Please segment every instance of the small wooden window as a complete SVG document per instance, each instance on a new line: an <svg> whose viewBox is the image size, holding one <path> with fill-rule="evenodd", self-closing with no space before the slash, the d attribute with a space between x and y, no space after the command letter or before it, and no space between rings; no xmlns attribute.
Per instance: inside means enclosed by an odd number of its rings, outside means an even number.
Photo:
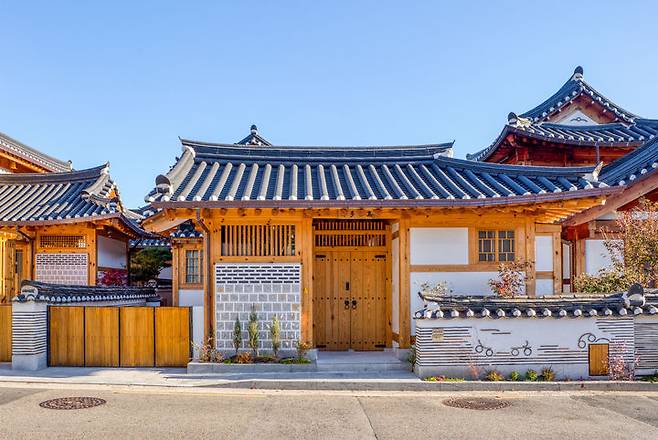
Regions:
<svg viewBox="0 0 658 440"><path fill-rule="evenodd" d="M86 237L83 235L42 235L40 237L39 244L41 248L86 248Z"/></svg>
<svg viewBox="0 0 658 440"><path fill-rule="evenodd" d="M478 233L478 262L510 262L515 261L515 232L512 230L480 230Z"/></svg>
<svg viewBox="0 0 658 440"><path fill-rule="evenodd" d="M295 225L273 225L263 224L261 225L225 225L221 226L221 256L259 256L274 257L295 256Z"/></svg>
<svg viewBox="0 0 658 440"><path fill-rule="evenodd" d="M201 250L185 250L185 284L202 284L202 258L203 254Z"/></svg>

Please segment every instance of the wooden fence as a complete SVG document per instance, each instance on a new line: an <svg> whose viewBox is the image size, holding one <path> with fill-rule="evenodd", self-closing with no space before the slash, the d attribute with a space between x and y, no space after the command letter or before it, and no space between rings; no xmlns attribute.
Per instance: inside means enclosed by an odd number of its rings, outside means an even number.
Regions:
<svg viewBox="0 0 658 440"><path fill-rule="evenodd" d="M12 304L0 304L0 362L11 362L12 358Z"/></svg>
<svg viewBox="0 0 658 440"><path fill-rule="evenodd" d="M49 310L49 366L125 367L185 367L190 358L191 350L190 309L186 307L95 307L51 306Z"/></svg>

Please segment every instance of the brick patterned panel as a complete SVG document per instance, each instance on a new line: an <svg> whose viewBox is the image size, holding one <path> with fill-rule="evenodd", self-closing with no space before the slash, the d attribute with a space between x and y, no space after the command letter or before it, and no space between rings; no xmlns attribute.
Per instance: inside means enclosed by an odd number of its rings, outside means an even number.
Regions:
<svg viewBox="0 0 658 440"><path fill-rule="evenodd" d="M233 330L236 317L242 322L243 348L248 350L248 341L247 325L250 312L253 304L259 318L260 350L271 351L271 343L269 328L272 318L276 315L280 321L281 350L293 350L300 335L301 283L301 265L296 263L247 264L241 263L215 264L216 320L216 338L217 348L223 351L233 351Z"/></svg>
<svg viewBox="0 0 658 440"><path fill-rule="evenodd" d="M36 280L41 282L74 285L88 285L88 257L86 253L64 253L60 254L50 253L38 253L36 256Z"/></svg>

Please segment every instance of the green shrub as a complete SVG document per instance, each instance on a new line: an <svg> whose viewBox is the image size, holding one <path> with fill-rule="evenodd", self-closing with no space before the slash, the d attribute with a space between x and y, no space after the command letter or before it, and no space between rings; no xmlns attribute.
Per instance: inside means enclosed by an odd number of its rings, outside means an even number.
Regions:
<svg viewBox="0 0 658 440"><path fill-rule="evenodd" d="M307 360L306 357L307 352L311 349L311 345L309 343L298 340L296 343L296 348L297 354L296 359L297 363L305 363L302 361Z"/></svg>
<svg viewBox="0 0 658 440"><path fill-rule="evenodd" d="M536 371L532 369L528 369L525 374L525 377L526 381L537 381L538 377L538 375Z"/></svg>
<svg viewBox="0 0 658 440"><path fill-rule="evenodd" d="M272 347L273 353L275 358L278 357L278 352L281 344L280 337L280 324L277 315L274 315L272 322L269 329L272 343Z"/></svg>
<svg viewBox="0 0 658 440"><path fill-rule="evenodd" d="M257 314L255 310L255 305L252 304L251 311L249 317L248 330L249 346L253 353L254 358L258 357L259 336L258 325L258 318Z"/></svg>
<svg viewBox="0 0 658 440"><path fill-rule="evenodd" d="M509 379L512 381L519 381L520 379L520 373L516 371L512 371L509 376Z"/></svg>
<svg viewBox="0 0 658 440"><path fill-rule="evenodd" d="M236 318L234 326L233 335L233 345L235 349L236 355L237 356L239 350L242 344L242 334L241 323L239 319L239 315L236 315Z"/></svg>
<svg viewBox="0 0 658 440"><path fill-rule="evenodd" d="M504 381L505 379L503 375L499 372L497 370L493 369L494 370L489 370L485 372L485 375L484 380L489 381Z"/></svg>
<svg viewBox="0 0 658 440"><path fill-rule="evenodd" d="M541 370L541 380L544 381L554 381L556 376L555 372L554 371L551 367L546 367Z"/></svg>
<svg viewBox="0 0 658 440"><path fill-rule="evenodd" d="M618 292L627 290L631 283L625 274L615 270L605 269L601 269L596 275L592 275L584 273L573 278L573 286L574 292L579 293L598 294Z"/></svg>

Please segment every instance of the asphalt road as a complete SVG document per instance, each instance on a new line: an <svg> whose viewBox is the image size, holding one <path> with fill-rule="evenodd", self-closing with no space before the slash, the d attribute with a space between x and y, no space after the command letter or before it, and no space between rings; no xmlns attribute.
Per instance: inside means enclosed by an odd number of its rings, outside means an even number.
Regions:
<svg viewBox="0 0 658 440"><path fill-rule="evenodd" d="M473 396L486 394L409 393L289 392L238 390L132 389L124 387L89 387L81 389L66 385L55 389L39 389L29 385L13 387L0 386L0 438L97 439L147 438L216 439L469 439L497 440L524 439L658 439L658 394L638 393L501 393L498 397L511 400L511 407L485 411L452 408L442 405L444 399L455 396ZM108 402L100 407L78 410L53 410L40 408L39 403L48 399L70 396L90 396L103 398Z"/></svg>

